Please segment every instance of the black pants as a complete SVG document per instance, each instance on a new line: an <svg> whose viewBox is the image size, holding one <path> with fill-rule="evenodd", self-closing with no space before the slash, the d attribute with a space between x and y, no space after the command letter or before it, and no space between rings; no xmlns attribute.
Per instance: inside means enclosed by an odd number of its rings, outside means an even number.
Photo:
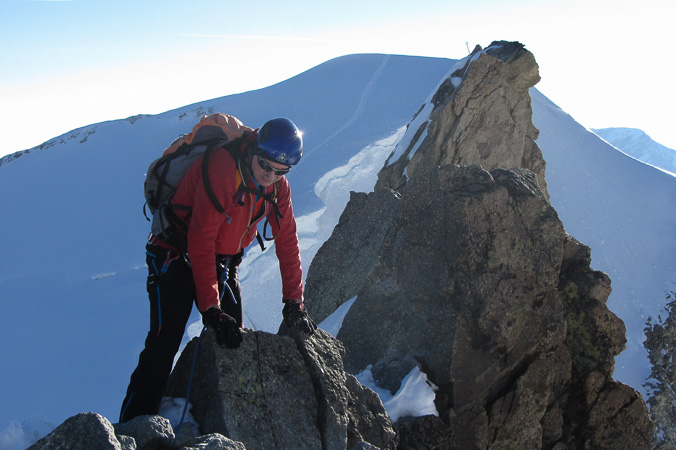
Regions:
<svg viewBox="0 0 676 450"><path fill-rule="evenodd" d="M180 254L155 245L149 244L146 248L148 271L147 287L150 304L150 330L145 341L145 349L140 353L138 365L131 376L130 383L120 412L120 422L126 422L137 416L157 414L159 406L173 363L174 358L179 348L195 299L195 285L189 264ZM238 276L238 267L242 258L241 253L233 256L220 256L215 259L219 281L218 285L221 298L221 309L233 317L242 325L241 291Z"/></svg>

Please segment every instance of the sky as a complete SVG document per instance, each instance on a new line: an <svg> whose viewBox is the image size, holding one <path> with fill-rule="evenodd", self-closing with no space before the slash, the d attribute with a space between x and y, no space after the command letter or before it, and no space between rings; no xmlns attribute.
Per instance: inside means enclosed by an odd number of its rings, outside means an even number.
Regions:
<svg viewBox="0 0 676 450"><path fill-rule="evenodd" d="M5 140L0 156L33 147L80 126L142 114L156 114L200 101L265 87L282 81L333 58L353 53L381 53L461 59L477 44L485 47L495 40L521 41L536 56L542 80L536 87L586 128L637 127L665 146L676 149L676 135L669 106L676 103L676 91L671 85L676 62L669 54L676 3L672 0L613 0L487 0L363 1L319 2L301 0L233 2L218 0L177 1L173 0L0 0L0 130Z"/></svg>

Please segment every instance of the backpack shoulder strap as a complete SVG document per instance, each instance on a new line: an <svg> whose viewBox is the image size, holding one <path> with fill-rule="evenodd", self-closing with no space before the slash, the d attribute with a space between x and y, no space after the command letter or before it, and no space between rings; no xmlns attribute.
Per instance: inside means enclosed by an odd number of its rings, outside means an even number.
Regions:
<svg viewBox="0 0 676 450"><path fill-rule="evenodd" d="M241 169L242 171L242 152L238 149L242 144L248 133L245 133L242 138L238 138L232 141L228 141L217 138L208 141L202 164L202 177L206 192L214 206L220 214L225 213L225 208L220 203L217 198L209 180L208 172L209 168L209 161L213 151L221 147L227 150L235 162L236 170L236 189L235 198L238 195L240 188L244 183L241 182L242 178Z"/></svg>
<svg viewBox="0 0 676 450"><path fill-rule="evenodd" d="M219 142L215 142L208 146L207 150L205 151L202 163L202 177L204 185L206 192L210 199L213 205L220 214L225 214L225 209L218 200L209 180L208 172L209 168L209 161L214 150L222 145L222 140L219 140Z"/></svg>

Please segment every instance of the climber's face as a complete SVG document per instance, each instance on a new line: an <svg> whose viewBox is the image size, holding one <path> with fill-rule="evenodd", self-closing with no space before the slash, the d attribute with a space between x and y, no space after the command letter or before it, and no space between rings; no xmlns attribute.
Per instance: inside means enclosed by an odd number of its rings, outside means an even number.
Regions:
<svg viewBox="0 0 676 450"><path fill-rule="evenodd" d="M286 173L290 170L290 167L264 158L259 154L253 155L251 166L254 178L259 185L266 187L271 185L282 177Z"/></svg>

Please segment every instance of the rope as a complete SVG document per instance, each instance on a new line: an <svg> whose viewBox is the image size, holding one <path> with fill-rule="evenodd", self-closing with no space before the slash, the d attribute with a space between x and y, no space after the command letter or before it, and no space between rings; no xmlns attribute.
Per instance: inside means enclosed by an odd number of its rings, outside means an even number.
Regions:
<svg viewBox="0 0 676 450"><path fill-rule="evenodd" d="M204 326L199 336L195 347L191 369L189 377L185 402L183 409L181 418L176 428L176 432L178 432L183 424L187 410L189 402L190 395L192 382L196 365L198 351L201 340L205 330L208 327ZM172 441L172 443L176 439L176 435Z"/></svg>
<svg viewBox="0 0 676 450"><path fill-rule="evenodd" d="M191 389L197 358L199 346L207 327L205 324L199 336L195 348L187 388L186 396L181 418L176 428L177 433L179 431L184 422L188 407ZM226 290L230 295L231 300L236 304L237 302L231 289L227 282L227 277L229 273L230 256L228 256L225 263L225 270L221 277L223 280L223 291L220 295L221 301ZM177 436L175 436L170 445L173 443Z"/></svg>

